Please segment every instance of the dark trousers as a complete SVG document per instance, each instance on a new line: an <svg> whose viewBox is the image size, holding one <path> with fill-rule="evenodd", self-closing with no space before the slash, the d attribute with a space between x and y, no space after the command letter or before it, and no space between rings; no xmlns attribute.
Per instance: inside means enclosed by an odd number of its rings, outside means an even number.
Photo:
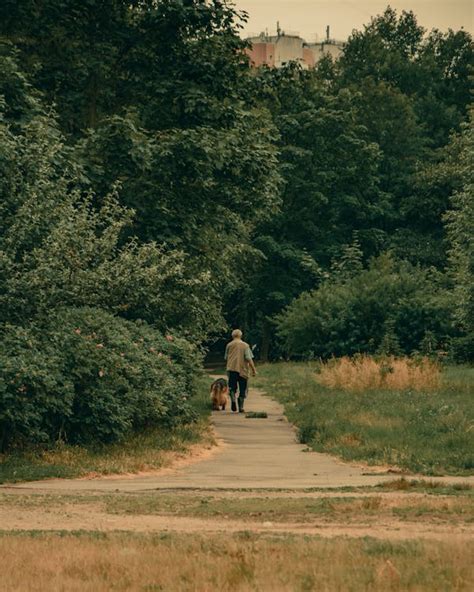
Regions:
<svg viewBox="0 0 474 592"><path fill-rule="evenodd" d="M231 399L235 396L237 392L237 387L239 390L239 399L245 399L247 395L247 389L248 379L241 376L238 372L234 371L228 371L229 387Z"/></svg>

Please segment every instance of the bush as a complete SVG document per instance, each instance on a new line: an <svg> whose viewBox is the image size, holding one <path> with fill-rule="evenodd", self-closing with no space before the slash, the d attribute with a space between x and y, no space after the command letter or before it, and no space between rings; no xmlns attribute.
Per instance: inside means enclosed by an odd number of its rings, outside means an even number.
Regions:
<svg viewBox="0 0 474 592"><path fill-rule="evenodd" d="M70 380L64 376L61 352L56 350L53 344L36 331L14 326L7 326L0 332L0 339L3 345L0 355L0 366L2 370L0 377L0 450L5 451L11 443L21 441L28 441L36 443L42 443L59 436L63 421L70 416L74 398L73 386Z"/></svg>
<svg viewBox="0 0 474 592"><path fill-rule="evenodd" d="M2 333L6 344L0 359L3 370L0 380L0 433L2 437L2 448L26 443L52 443L58 440L84 444L102 443L120 440L129 433L151 426L169 426L181 421L191 421L194 415L187 401L194 391L194 380L199 362L198 352L185 340L163 335L143 322L126 321L102 310L90 308L60 309L46 321L36 323L28 330L7 326Z"/></svg>
<svg viewBox="0 0 474 592"><path fill-rule="evenodd" d="M429 341L429 349L443 349L453 331L452 306L441 275L431 270L423 270L404 262L396 262L387 254L373 260L368 269L361 271L348 278L330 278L317 290L304 293L289 306L278 318L278 330L285 352L291 356L328 358L361 353L409 354L425 350Z"/></svg>

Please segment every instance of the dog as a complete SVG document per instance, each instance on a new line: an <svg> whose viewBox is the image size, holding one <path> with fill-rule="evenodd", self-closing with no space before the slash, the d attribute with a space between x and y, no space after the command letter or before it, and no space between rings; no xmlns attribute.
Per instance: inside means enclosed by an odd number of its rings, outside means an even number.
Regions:
<svg viewBox="0 0 474 592"><path fill-rule="evenodd" d="M228 391L228 385L227 380L220 378L212 383L210 390L212 405L213 410L225 410L228 398L227 399Z"/></svg>

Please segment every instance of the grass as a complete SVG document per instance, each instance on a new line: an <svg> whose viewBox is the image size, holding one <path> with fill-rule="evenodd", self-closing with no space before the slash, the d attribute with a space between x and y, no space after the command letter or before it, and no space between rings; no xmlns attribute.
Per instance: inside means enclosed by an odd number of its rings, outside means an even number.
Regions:
<svg viewBox="0 0 474 592"><path fill-rule="evenodd" d="M468 483L456 483L448 484L436 481L418 480L402 478L385 482L375 487L383 491L395 491L416 492L435 495L474 495L474 486Z"/></svg>
<svg viewBox="0 0 474 592"><path fill-rule="evenodd" d="M388 590L392 591L429 590L433 592L449 590L471 590L473 585L471 560L474 545L454 541L438 542L386 542L367 538L362 540L340 539L326 540L312 537L292 536L263 536L245 532L235 535L181 535L177 534L139 535L116 533L98 536L94 533L63 534L25 533L0 535L0 553L2 557L2 587L7 590L58 591L89 591L99 592L111 590L144 591L211 591L234 592L261 591L298 592L343 590L348 592Z"/></svg>
<svg viewBox="0 0 474 592"><path fill-rule="evenodd" d="M312 524L316 523L361 524L373 523L375 517L378 522L398 520L428 523L472 524L474 520L474 488L456 490L458 495L405 495L412 492L426 493L420 490L392 488L384 487L361 492L347 492L315 493L308 495L295 494L289 495L240 494L229 496L227 492L176 492L172 494L163 492L133 494L71 495L32 494L28 495L0 494L0 506L5 512L8 508L32 511L62 512L66 507L80 512L83 503L96 512L121 516L144 516L149 515L202 518L222 521L237 520L252 523L266 522Z"/></svg>
<svg viewBox="0 0 474 592"><path fill-rule="evenodd" d="M316 380L324 386L356 392L360 392L368 390L399 390L434 391L440 387L441 379L441 372L439 366L434 362L425 357L419 360L413 360L406 358L399 359L392 357L387 357L378 360L366 355L353 358L344 357L321 364Z"/></svg>
<svg viewBox="0 0 474 592"><path fill-rule="evenodd" d="M408 497L394 499L390 497L379 495L356 497L299 497L275 498L268 497L228 498L195 495L192 499L187 496L143 495L137 498L111 496L105 503L105 508L108 513L124 515L164 515L241 520L251 522L264 522L268 521L282 523L294 522L308 524L316 522L361 523L372 522L373 517L377 516L377 521L385 519L402 518L406 521L414 520L427 522L474 523L474 497L435 497L415 499Z"/></svg>
<svg viewBox="0 0 474 592"><path fill-rule="evenodd" d="M354 391L339 384L333 388L321 383L320 363L279 363L259 367L259 377L253 380L254 385L262 388L283 403L289 420L298 427L300 441L317 451L331 453L349 461L363 461L371 465L379 464L393 466L427 475L471 475L474 468L474 371L466 368L449 368L440 375L438 388L423 390L380 387Z"/></svg>
<svg viewBox="0 0 474 592"><path fill-rule="evenodd" d="M93 449L84 447L62 444L47 450L38 449L4 455L0 455L0 483L10 483L51 478L73 478L73 477L127 473L135 473L158 469L168 465L177 455L186 453L192 445L200 443L208 446L212 445L214 440L209 428L209 420L210 410L208 390L208 380L203 378L200 383L198 393L191 402L199 417L198 422L177 426L170 429L152 429L129 437L126 441Z"/></svg>
<svg viewBox="0 0 474 592"><path fill-rule="evenodd" d="M393 499L379 495L359 497L324 497L286 498L254 497L233 499L208 496L196 496L192 498L181 496L145 495L138 498L112 497L105 502L107 513L135 515L166 515L241 520L251 522L264 522L268 521L282 523L294 522L308 524L321 521L351 523L370 523L375 515L378 520L402 517L406 521L415 520L429 522L474 523L474 497L457 497L453 498L437 497L416 499L406 498Z"/></svg>

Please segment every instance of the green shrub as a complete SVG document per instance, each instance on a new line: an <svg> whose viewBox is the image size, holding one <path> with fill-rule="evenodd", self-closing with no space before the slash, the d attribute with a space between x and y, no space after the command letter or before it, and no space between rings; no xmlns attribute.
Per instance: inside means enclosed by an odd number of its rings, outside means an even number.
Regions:
<svg viewBox="0 0 474 592"><path fill-rule="evenodd" d="M46 442L60 434L62 424L71 414L74 397L73 386L69 378L64 376L61 351L56 351L54 345L40 334L32 330L14 326L7 326L0 332L0 340L3 346L0 352L0 366L2 370L0 377L0 450L5 451L10 444L25 441L40 443Z"/></svg>
<svg viewBox="0 0 474 592"><path fill-rule="evenodd" d="M278 330L285 352L291 356L312 357L324 357L351 355L357 353L411 353L425 350L429 341L430 347L443 349L449 337L453 334L452 307L441 275L431 270L424 270L404 262L396 262L387 254L373 260L368 269L361 271L350 277L329 279L317 290L304 293L289 306L278 318Z"/></svg>
<svg viewBox="0 0 474 592"><path fill-rule="evenodd" d="M194 391L194 381L199 361L198 352L185 340L163 335L145 323L124 320L102 310L90 308L60 309L46 321L35 323L29 330L6 326L3 337L7 346L0 355L3 371L0 380L0 432L3 436L2 448L27 443L52 443L60 438L73 443L91 444L118 441L128 433L152 426L170 426L179 422L192 420L194 416L188 400Z"/></svg>

